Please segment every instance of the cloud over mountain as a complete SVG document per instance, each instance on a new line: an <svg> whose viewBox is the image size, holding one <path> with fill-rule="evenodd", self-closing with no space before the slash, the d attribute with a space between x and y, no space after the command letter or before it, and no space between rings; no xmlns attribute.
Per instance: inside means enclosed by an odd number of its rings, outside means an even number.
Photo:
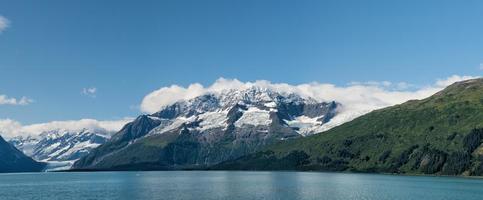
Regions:
<svg viewBox="0 0 483 200"><path fill-rule="evenodd" d="M434 84L413 89L414 85L404 82L399 83L383 82L352 82L346 86L337 86L333 84L313 82L304 84L294 85L283 83L274 83L264 80L260 80L253 82L242 82L236 79L230 79L220 78L211 85L206 87L198 83L191 84L187 87L172 85L168 87L163 87L150 93L144 97L140 106L141 111L147 113L152 113L158 111L163 107L181 100L187 100L208 93L217 93L224 90L237 89L244 89L255 86L268 88L283 93L295 93L305 97L310 97L320 101L333 101L340 102L344 107L344 109L353 113L365 113L372 110L397 104L413 99L420 99L428 97L447 86L455 82L468 79L477 78L470 76L462 76L454 75L444 79L438 79Z"/></svg>
<svg viewBox="0 0 483 200"><path fill-rule="evenodd" d="M71 131L79 131L84 129L93 130L104 130L110 132L115 132L119 130L127 123L133 120L132 118L126 118L119 120L107 120L103 121L92 119L71 120L67 121L54 121L45 123L41 123L28 125L23 125L19 122L11 119L0 119L0 135L4 137L8 138L20 135L37 135L43 132L53 130L59 130L59 129Z"/></svg>

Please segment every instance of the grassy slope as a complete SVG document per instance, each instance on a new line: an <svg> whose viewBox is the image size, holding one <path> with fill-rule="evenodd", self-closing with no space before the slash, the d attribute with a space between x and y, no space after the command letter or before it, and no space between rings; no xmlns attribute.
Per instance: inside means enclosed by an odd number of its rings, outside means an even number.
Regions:
<svg viewBox="0 0 483 200"><path fill-rule="evenodd" d="M436 174L466 174L479 175L480 162L479 153L483 153L483 148L478 147L481 143L482 133L472 130L476 128L483 128L483 78L451 85L447 88L429 98L418 101L410 101L402 104L372 112L322 134L282 143L270 147L268 151L262 152L219 165L215 168L242 169L286 169L352 171Z"/></svg>

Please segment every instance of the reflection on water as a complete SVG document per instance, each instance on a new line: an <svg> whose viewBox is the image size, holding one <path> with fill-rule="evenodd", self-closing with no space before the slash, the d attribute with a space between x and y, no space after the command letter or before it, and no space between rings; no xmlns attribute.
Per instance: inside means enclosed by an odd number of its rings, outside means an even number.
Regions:
<svg viewBox="0 0 483 200"><path fill-rule="evenodd" d="M0 200L22 200L41 199L58 200L97 199L103 200L112 199L130 200L137 199L149 200L166 199L229 199L233 200L244 199L332 199L369 199L373 200L386 199L463 199L467 200L476 199L483 199L483 180L479 179L450 178L446 177L417 177L359 174L327 173L295 172L238 172L216 171L168 171L164 172L108 172L86 173L42 173L20 174L0 174Z"/></svg>

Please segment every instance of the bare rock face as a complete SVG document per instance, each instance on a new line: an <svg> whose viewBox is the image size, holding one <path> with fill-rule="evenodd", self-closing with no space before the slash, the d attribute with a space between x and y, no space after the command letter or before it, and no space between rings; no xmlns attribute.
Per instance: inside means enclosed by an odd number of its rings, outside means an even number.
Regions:
<svg viewBox="0 0 483 200"><path fill-rule="evenodd" d="M341 105L335 102L320 102L291 93L281 93L265 88L253 87L245 90L229 90L214 94L208 94L185 101L181 101L165 107L158 112L150 115L143 115L127 125L106 143L100 146L74 164L74 168L79 169L168 169L193 168L212 165L227 160L236 158L258 150L277 141L301 137L317 133L327 129L324 125L337 115L337 110Z"/></svg>

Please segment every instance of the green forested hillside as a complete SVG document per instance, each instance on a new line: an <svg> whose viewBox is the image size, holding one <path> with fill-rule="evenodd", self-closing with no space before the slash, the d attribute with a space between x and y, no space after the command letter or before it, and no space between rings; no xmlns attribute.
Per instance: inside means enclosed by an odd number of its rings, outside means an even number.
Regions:
<svg viewBox="0 0 483 200"><path fill-rule="evenodd" d="M424 100L415 100L387 108L375 111L326 132L312 136L279 143L270 147L263 151L215 166L216 169L286 170L312 170L335 171L379 172L390 173L427 174L458 175L483 175L483 78L455 83L442 91Z"/></svg>

